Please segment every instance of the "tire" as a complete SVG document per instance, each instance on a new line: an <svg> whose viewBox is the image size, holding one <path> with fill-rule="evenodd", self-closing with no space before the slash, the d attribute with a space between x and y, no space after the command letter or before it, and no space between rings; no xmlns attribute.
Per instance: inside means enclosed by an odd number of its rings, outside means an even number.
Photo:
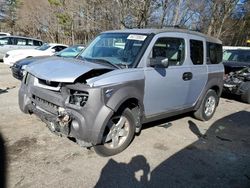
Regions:
<svg viewBox="0 0 250 188"><path fill-rule="evenodd" d="M250 104L250 82L245 83L247 84L246 87L247 85L246 89L247 88L246 92L241 95L241 100L246 103Z"/></svg>
<svg viewBox="0 0 250 188"><path fill-rule="evenodd" d="M210 89L211 90L208 90L200 106L197 111L194 112L194 114L195 118L196 118L203 121L207 121L212 118L215 112L216 108L218 104L219 98L215 91Z"/></svg>
<svg viewBox="0 0 250 188"><path fill-rule="evenodd" d="M111 156L119 153L126 149L131 142L135 134L135 120L132 113L130 109L126 108L123 112L117 115L114 115L109 121L105 129L103 136L103 143L99 145L94 146L94 149L96 153L102 156Z"/></svg>

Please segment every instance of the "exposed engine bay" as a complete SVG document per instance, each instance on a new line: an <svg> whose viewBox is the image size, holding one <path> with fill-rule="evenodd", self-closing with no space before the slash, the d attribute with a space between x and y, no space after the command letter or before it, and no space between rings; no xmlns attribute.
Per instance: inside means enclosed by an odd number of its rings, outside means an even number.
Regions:
<svg viewBox="0 0 250 188"><path fill-rule="evenodd" d="M250 68L248 67L246 67L238 71L234 72L230 72L230 73L225 75L224 78L224 90L225 92L235 94L240 95L244 93L249 89L250 77Z"/></svg>

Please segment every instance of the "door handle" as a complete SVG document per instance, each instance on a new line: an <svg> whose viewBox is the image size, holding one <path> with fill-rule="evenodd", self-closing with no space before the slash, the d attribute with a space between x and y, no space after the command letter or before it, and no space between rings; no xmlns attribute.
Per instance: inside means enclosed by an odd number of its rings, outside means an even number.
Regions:
<svg viewBox="0 0 250 188"><path fill-rule="evenodd" d="M182 77L184 81L187 81L192 79L193 75L191 72L185 72L185 74L184 72Z"/></svg>

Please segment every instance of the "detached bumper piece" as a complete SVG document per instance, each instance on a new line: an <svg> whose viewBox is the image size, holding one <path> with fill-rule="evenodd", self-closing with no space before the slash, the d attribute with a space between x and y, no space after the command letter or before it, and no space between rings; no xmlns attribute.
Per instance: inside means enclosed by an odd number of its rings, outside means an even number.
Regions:
<svg viewBox="0 0 250 188"><path fill-rule="evenodd" d="M40 118L47 126L51 132L57 135L62 136L69 136L70 132L70 127L69 125L71 120L69 115L65 112L62 114L57 116L53 114L46 112L38 106L37 107L34 103L28 105L29 112L32 114L34 114Z"/></svg>

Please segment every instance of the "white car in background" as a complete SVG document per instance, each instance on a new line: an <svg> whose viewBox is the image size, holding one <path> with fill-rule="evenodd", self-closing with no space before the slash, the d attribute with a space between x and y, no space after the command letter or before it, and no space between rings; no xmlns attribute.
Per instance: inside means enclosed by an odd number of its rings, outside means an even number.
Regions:
<svg viewBox="0 0 250 188"><path fill-rule="evenodd" d="M41 46L35 49L21 49L8 51L5 55L3 59L4 63L9 65L13 65L16 62L20 60L28 57L47 56L51 56L60 51L68 47L69 46L62 44L50 43L46 43Z"/></svg>
<svg viewBox="0 0 250 188"><path fill-rule="evenodd" d="M10 36L12 34L4 32L0 32L0 36Z"/></svg>

